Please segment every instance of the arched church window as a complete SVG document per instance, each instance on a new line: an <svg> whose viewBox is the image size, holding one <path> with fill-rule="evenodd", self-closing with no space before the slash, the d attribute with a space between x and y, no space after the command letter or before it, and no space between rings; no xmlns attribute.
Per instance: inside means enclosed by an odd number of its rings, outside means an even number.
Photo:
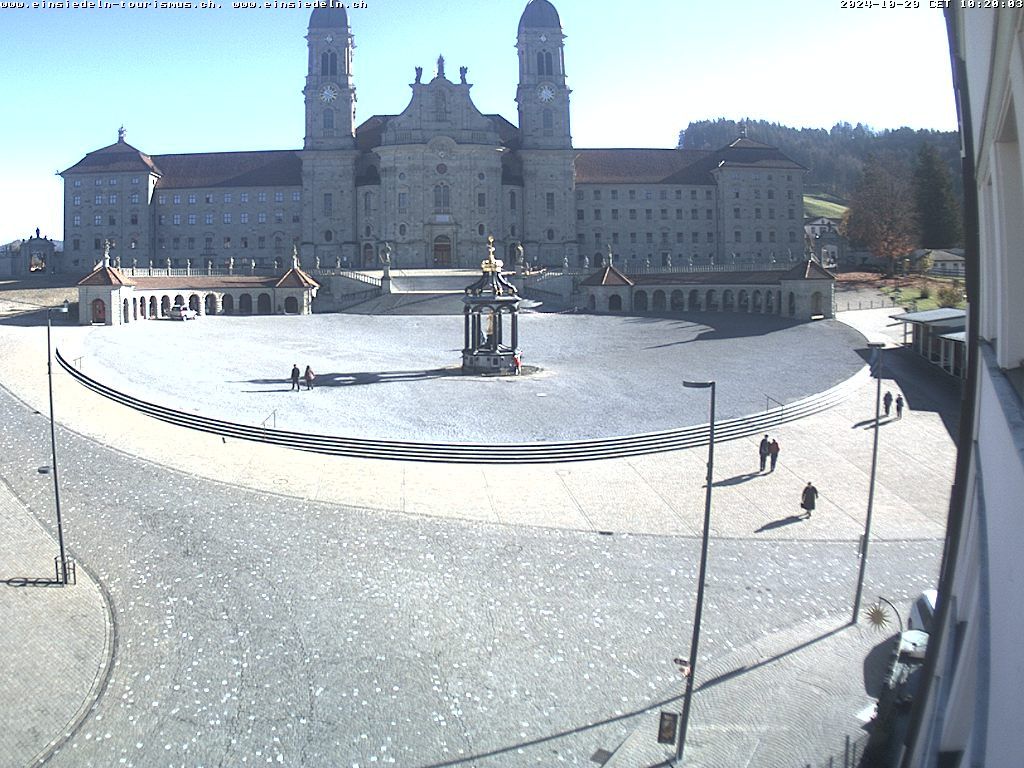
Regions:
<svg viewBox="0 0 1024 768"><path fill-rule="evenodd" d="M337 75L337 54L332 51L329 55L329 75Z"/></svg>
<svg viewBox="0 0 1024 768"><path fill-rule="evenodd" d="M323 128L325 132L332 131L334 130L334 113L332 109L325 109L323 112Z"/></svg>
<svg viewBox="0 0 1024 768"><path fill-rule="evenodd" d="M330 61L328 52L323 52L321 55L321 76L327 76L329 73L329 61Z"/></svg>
<svg viewBox="0 0 1024 768"><path fill-rule="evenodd" d="M372 193L366 192L364 195L364 215L370 215L372 208Z"/></svg>
<svg viewBox="0 0 1024 768"><path fill-rule="evenodd" d="M510 191L510 195L509 199L510 203L510 210L517 210L517 197L515 191Z"/></svg>
<svg viewBox="0 0 1024 768"><path fill-rule="evenodd" d="M553 75L552 57L550 52L544 52L545 74L549 75Z"/></svg>
<svg viewBox="0 0 1024 768"><path fill-rule="evenodd" d="M545 135L548 136L552 135L553 131L553 116L551 110L545 109L542 113L542 127Z"/></svg>
<svg viewBox="0 0 1024 768"><path fill-rule="evenodd" d="M447 185L439 184L434 187L434 209L435 213L450 213L450 189Z"/></svg>
<svg viewBox="0 0 1024 768"><path fill-rule="evenodd" d="M445 121L447 118L447 108L445 94L440 91L436 91L434 97L435 120L440 121Z"/></svg>
<svg viewBox="0 0 1024 768"><path fill-rule="evenodd" d="M400 224L399 227L398 232L399 230L399 235L402 237L406 236L407 230L407 226L404 224Z"/></svg>

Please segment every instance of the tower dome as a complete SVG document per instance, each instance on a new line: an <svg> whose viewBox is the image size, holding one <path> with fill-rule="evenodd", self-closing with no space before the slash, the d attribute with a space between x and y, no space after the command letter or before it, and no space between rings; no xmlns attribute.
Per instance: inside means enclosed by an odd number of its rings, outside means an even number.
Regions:
<svg viewBox="0 0 1024 768"><path fill-rule="evenodd" d="M347 14L345 9L341 3L330 3L339 6L326 8L318 7L312 11L309 22L309 29L328 29L347 30L348 26Z"/></svg>
<svg viewBox="0 0 1024 768"><path fill-rule="evenodd" d="M554 28L561 29L560 19L557 11L549 0L529 0L527 5L520 19L518 29L520 33L526 28Z"/></svg>

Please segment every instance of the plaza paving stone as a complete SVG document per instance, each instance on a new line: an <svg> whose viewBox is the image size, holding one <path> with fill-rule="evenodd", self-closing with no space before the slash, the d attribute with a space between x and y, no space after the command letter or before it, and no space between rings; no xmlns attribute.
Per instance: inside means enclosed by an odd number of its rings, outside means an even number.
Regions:
<svg viewBox="0 0 1024 768"><path fill-rule="evenodd" d="M75 766L140 765L592 765L590 755L633 738L645 713L683 690L670 659L687 653L699 543L703 453L698 449L640 459L490 471L445 467L318 457L199 436L118 408L56 374L60 442L68 544L110 595L117 635L115 666L105 694L49 764ZM723 754L760 754L762 765L802 765L804 757L830 754L860 724L851 716L868 702L867 681L850 674L850 645L810 641L848 620L857 563L854 545L862 522L871 431L856 426L873 406L873 386L841 406L778 430L785 450L775 475L746 478L756 460L754 439L720 445L715 523L700 662L709 673L724 674L790 647L792 663L766 664L750 674L700 692L691 733L695 743L733 752L693 751L710 766ZM903 607L936 577L951 464L948 392L929 403L916 395L903 422L884 426L876 521L880 534L871 549L865 595L882 594ZM45 524L52 506L52 483L34 471L48 456L44 340L38 327L0 326L0 341L15 351L2 367L0 472L17 498ZM844 672L820 713L776 705L780 697L801 695L800 668L839 669ZM809 471L823 493L821 511L809 522L764 526L785 520ZM900 387L928 391L931 372L906 361L909 373L893 370ZM803 739L801 751L786 753L763 736L773 730ZM85 698L82 685L53 676L52 688ZM640 505L628 490L633 482L651 495ZM68 724L53 716L48 720L56 737ZM0 714L18 704L4 696Z"/></svg>
<svg viewBox="0 0 1024 768"><path fill-rule="evenodd" d="M535 375L495 378L461 375L462 318L458 316L370 316L343 314L278 317L203 317L195 322L145 321L120 328L63 328L62 349L72 349L84 373L128 394L189 412L256 425L273 413L278 429L355 437L448 442L523 442L600 438L662 430L707 421L707 400L682 389L681 380L719 378L718 417L727 419L765 410L768 395L782 404L830 388L856 373L865 363L857 350L864 340L846 325L832 321L797 323L770 316L712 314L680 319L526 313L519 321L525 363L541 368ZM293 363L312 366L318 377L313 392L292 392L288 377Z"/></svg>

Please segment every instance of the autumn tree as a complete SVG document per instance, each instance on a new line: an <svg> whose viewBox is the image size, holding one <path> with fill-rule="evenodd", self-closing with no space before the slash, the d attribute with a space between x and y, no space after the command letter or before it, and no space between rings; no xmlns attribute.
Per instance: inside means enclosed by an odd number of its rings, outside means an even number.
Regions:
<svg viewBox="0 0 1024 768"><path fill-rule="evenodd" d="M954 196L950 175L947 167L932 144L924 143L918 153L914 169L914 195L920 231L920 247L933 249L957 246L961 241L962 233L960 208Z"/></svg>
<svg viewBox="0 0 1024 768"><path fill-rule="evenodd" d="M884 157L871 156L865 164L862 177L854 191L844 222L845 235L854 243L867 249L875 256L886 261L888 274L894 275L896 262L912 251L917 243L917 225L912 194L907 179L906 169Z"/></svg>

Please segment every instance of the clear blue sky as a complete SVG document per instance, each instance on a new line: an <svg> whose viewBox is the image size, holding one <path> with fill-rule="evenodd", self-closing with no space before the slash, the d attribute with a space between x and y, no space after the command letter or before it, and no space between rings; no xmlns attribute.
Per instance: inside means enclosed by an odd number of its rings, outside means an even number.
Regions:
<svg viewBox="0 0 1024 768"><path fill-rule="evenodd" d="M830 127L838 121L862 122L876 129L907 127L955 130L956 121L942 12L924 9L841 9L839 0L734 0L730 3L665 0L556 0L566 38L566 67L573 93L571 119L575 147L672 147L689 121L721 117L763 119L798 127ZM304 115L301 91L306 69L305 33L310 11L286 9L232 10L227 0L224 7L218 10L108 9L0 10L5 51L0 90L4 118L0 127L0 244L28 235L37 226L53 238L62 239L62 181L53 174L76 163L86 153L114 142L123 123L129 143L150 154L301 147ZM368 8L348 11L354 35L358 123L375 114L396 114L407 105L414 66L421 65L428 77L443 52L449 79L467 65L477 107L517 122L515 97L517 75L516 28L525 0L451 3L367 0Z"/></svg>

